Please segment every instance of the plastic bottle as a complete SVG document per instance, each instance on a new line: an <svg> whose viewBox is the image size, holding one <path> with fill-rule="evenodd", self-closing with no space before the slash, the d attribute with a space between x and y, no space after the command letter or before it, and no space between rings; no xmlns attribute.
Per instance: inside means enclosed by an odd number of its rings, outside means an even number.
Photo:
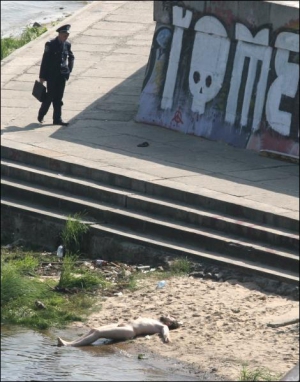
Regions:
<svg viewBox="0 0 300 382"><path fill-rule="evenodd" d="M62 258L64 254L64 250L63 245L60 245L57 250L57 257Z"/></svg>
<svg viewBox="0 0 300 382"><path fill-rule="evenodd" d="M160 289L165 287L166 283L166 281L164 280L162 280L158 282L157 285L156 289Z"/></svg>
<svg viewBox="0 0 300 382"><path fill-rule="evenodd" d="M95 265L98 267L100 267L106 265L107 265L108 262L107 261L98 259L98 260L95 261Z"/></svg>

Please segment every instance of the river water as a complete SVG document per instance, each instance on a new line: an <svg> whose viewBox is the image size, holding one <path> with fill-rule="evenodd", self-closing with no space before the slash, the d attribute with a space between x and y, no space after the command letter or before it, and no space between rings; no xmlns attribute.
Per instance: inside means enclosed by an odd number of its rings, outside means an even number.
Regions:
<svg viewBox="0 0 300 382"><path fill-rule="evenodd" d="M128 351L131 345L125 342L114 343L106 340L99 340L90 346L82 347L56 347L56 337L73 338L84 333L78 329L55 330L44 332L40 332L18 327L8 327L2 324L1 329L1 381L192 381L201 380L193 376L183 372L175 361L162 361L160 357L138 360L138 355Z"/></svg>
<svg viewBox="0 0 300 382"><path fill-rule="evenodd" d="M16 36L22 32L26 26L30 26L35 22L42 24L47 24L59 20L61 20L87 5L90 1L11 1L1 1L1 37Z"/></svg>

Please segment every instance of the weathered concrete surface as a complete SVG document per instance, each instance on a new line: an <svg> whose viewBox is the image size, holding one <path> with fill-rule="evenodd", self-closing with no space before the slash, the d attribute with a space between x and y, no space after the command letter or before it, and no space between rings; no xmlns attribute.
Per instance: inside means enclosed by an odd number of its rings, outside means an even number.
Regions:
<svg viewBox="0 0 300 382"><path fill-rule="evenodd" d="M299 381L299 362L294 367L279 381Z"/></svg>
<svg viewBox="0 0 300 382"><path fill-rule="evenodd" d="M45 42L56 35L55 27L44 35L15 52L1 63L1 145L36 152L49 157L86 165L154 183L192 192L293 218L299 220L299 165L259 156L253 151L234 148L220 142L214 142L154 126L134 122L155 27L152 1L103 1L94 2L64 21L72 25L70 39L76 57L74 70L66 87L63 112L63 119L72 121L67 128L52 125L52 109L48 114L43 126L36 121L39 104L31 95L34 80L38 78L40 62ZM149 147L136 147L140 142L149 141Z"/></svg>
<svg viewBox="0 0 300 382"><path fill-rule="evenodd" d="M237 147L275 154L281 153L299 160L299 2L234 1L154 1L154 18L157 22L147 69L140 98L140 103L136 120L217 141L223 141Z"/></svg>

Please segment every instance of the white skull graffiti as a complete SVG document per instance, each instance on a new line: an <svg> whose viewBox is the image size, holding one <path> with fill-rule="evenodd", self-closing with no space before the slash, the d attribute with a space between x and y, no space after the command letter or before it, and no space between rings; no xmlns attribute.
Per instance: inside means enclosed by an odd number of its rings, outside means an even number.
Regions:
<svg viewBox="0 0 300 382"><path fill-rule="evenodd" d="M210 16L203 16L195 25L196 33L191 62L189 77L189 84L190 90L193 96L192 111L200 114L204 113L206 103L213 99L221 89L226 69L230 45L230 41L227 37L226 31L222 24L214 17Z"/></svg>

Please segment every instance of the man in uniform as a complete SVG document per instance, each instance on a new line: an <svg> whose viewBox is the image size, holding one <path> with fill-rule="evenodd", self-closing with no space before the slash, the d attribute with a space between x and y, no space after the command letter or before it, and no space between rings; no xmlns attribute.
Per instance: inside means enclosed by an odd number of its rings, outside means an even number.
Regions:
<svg viewBox="0 0 300 382"><path fill-rule="evenodd" d="M46 81L47 83L47 95L45 99L42 103L38 113L38 121L42 123L44 117L47 113L52 102L53 105L53 124L66 126L69 124L63 121L61 116L63 101L62 103L66 81L68 80L74 64L74 56L71 50L71 43L67 40L69 35L70 25L68 24L57 29L58 35L57 37L51 40L46 43L40 69L39 79L42 84Z"/></svg>

